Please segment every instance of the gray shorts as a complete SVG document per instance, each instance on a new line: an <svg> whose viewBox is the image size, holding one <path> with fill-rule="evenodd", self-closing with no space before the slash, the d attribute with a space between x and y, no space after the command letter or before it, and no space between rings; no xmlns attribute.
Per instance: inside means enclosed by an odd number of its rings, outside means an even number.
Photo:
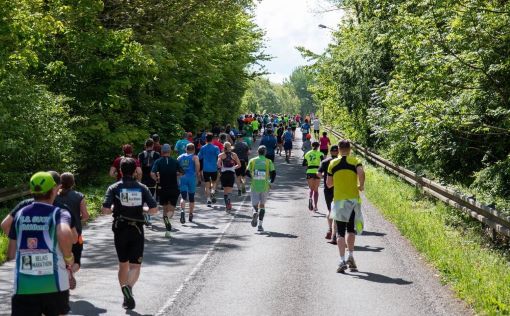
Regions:
<svg viewBox="0 0 510 316"><path fill-rule="evenodd" d="M265 205L267 201L267 199L269 192L255 192L251 191L251 197L252 205L256 206L260 203L261 203Z"/></svg>

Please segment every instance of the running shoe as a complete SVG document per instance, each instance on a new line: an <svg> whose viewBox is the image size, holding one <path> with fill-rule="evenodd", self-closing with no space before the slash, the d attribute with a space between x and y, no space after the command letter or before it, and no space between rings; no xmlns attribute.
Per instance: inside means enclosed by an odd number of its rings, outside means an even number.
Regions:
<svg viewBox="0 0 510 316"><path fill-rule="evenodd" d="M238 191L238 196L242 196L242 191L240 188Z"/></svg>
<svg viewBox="0 0 510 316"><path fill-rule="evenodd" d="M354 259L352 255L350 255L347 260L347 263L349 268L351 272L356 272L358 271L357 266Z"/></svg>
<svg viewBox="0 0 510 316"><path fill-rule="evenodd" d="M332 233L332 231L328 231L325 237L325 239L331 239Z"/></svg>
<svg viewBox="0 0 510 316"><path fill-rule="evenodd" d="M145 213L143 214L145 222L144 225L146 226L150 226L152 225L151 220L151 216L149 214Z"/></svg>
<svg viewBox="0 0 510 316"><path fill-rule="evenodd" d="M169 219L168 216L163 216L164 223L167 231L171 231L172 227Z"/></svg>
<svg viewBox="0 0 510 316"><path fill-rule="evenodd" d="M230 199L227 203L226 207L226 211L229 212L232 210L232 205L230 201Z"/></svg>
<svg viewBox="0 0 510 316"><path fill-rule="evenodd" d="M258 231L260 232L264 232L263 226L259 224L258 227Z"/></svg>
<svg viewBox="0 0 510 316"><path fill-rule="evenodd" d="M184 211L181 211L180 214L180 220L181 224L184 224L185 222L185 215Z"/></svg>
<svg viewBox="0 0 510 316"><path fill-rule="evenodd" d="M211 199L212 203L216 203L217 200L214 194L211 194Z"/></svg>
<svg viewBox="0 0 510 316"><path fill-rule="evenodd" d="M242 193L245 194L246 192L246 188L244 182L242 185Z"/></svg>
<svg viewBox="0 0 510 316"><path fill-rule="evenodd" d="M189 216L188 220L190 221L188 222L193 222L193 213L190 213Z"/></svg>
<svg viewBox="0 0 510 316"><path fill-rule="evenodd" d="M346 271L348 267L346 262L344 261L342 261L339 265L337 269L337 273L345 273L345 271Z"/></svg>
<svg viewBox="0 0 510 316"><path fill-rule="evenodd" d="M316 208L314 208L313 212L318 213L318 209Z"/></svg>
<svg viewBox="0 0 510 316"><path fill-rule="evenodd" d="M253 214L251 223L252 227L256 227L258 222L258 212L254 212Z"/></svg>
<svg viewBox="0 0 510 316"><path fill-rule="evenodd" d="M123 308L130 310L134 309L136 304L133 296L131 287L128 285L126 285L121 288L124 296L124 299Z"/></svg>
<svg viewBox="0 0 510 316"><path fill-rule="evenodd" d="M332 239L327 242L333 245L337 245L337 242L335 238L332 238Z"/></svg>
<svg viewBox="0 0 510 316"><path fill-rule="evenodd" d="M212 203L211 200L207 200L207 205L208 207L212 207Z"/></svg>
<svg viewBox="0 0 510 316"><path fill-rule="evenodd" d="M70 290L74 290L76 287L77 283L73 273L71 265L67 267L69 282L70 286Z"/></svg>
<svg viewBox="0 0 510 316"><path fill-rule="evenodd" d="M309 200L308 207L311 212L313 209L312 199L310 198Z"/></svg>

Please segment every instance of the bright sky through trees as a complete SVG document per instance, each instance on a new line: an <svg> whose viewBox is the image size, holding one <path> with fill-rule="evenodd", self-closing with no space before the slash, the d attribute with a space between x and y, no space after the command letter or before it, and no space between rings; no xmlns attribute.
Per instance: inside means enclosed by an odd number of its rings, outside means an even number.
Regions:
<svg viewBox="0 0 510 316"><path fill-rule="evenodd" d="M324 12L333 6L325 0L262 0L258 6L256 12L256 23L266 31L267 46L266 53L273 56L273 60L264 63L268 71L270 72L269 79L274 82L282 82L283 79L289 76L295 67L305 64L306 62L295 48L297 46L303 46L311 50L316 53L322 53L331 40L331 31L327 29L322 29L317 26L323 24L336 30L339 19L343 13L338 10Z"/></svg>

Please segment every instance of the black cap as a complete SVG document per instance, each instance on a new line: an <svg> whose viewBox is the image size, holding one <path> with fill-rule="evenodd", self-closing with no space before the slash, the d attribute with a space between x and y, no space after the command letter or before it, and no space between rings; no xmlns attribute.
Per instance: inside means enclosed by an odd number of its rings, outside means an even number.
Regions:
<svg viewBox="0 0 510 316"><path fill-rule="evenodd" d="M333 145L332 147L331 145L330 151L339 151L339 149L338 145Z"/></svg>

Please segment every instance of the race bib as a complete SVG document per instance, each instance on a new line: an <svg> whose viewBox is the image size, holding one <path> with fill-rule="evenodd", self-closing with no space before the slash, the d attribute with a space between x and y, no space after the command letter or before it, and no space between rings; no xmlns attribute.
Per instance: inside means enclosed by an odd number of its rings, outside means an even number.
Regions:
<svg viewBox="0 0 510 316"><path fill-rule="evenodd" d="M255 170L254 173L254 179L259 180L265 180L266 178L266 173L265 171Z"/></svg>
<svg viewBox="0 0 510 316"><path fill-rule="evenodd" d="M143 205L142 200L142 193L140 189L131 189L127 188L125 189L121 189L120 196L120 201L122 206L131 207L139 207Z"/></svg>
<svg viewBox="0 0 510 316"><path fill-rule="evenodd" d="M36 276L45 275L54 275L53 258L53 254L48 251L44 251L42 252L24 252L20 254L21 258L20 267L20 273L28 275L38 275Z"/></svg>

